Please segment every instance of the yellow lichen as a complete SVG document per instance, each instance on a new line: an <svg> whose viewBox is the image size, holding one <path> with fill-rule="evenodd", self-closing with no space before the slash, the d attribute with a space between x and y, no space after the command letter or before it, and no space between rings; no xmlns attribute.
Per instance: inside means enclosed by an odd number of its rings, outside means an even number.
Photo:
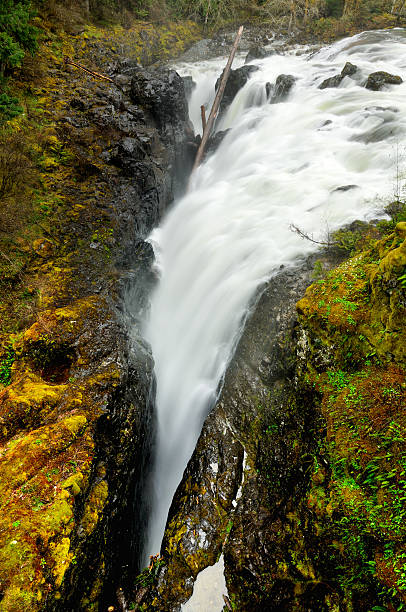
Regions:
<svg viewBox="0 0 406 612"><path fill-rule="evenodd" d="M73 554L70 550L70 540L68 537L64 537L59 543L50 543L49 549L51 558L54 564L52 568L52 571L55 578L55 584L58 588L61 585L64 575L72 560Z"/></svg>
<svg viewBox="0 0 406 612"><path fill-rule="evenodd" d="M108 486L106 481L102 480L95 485L91 491L85 507L83 518L81 522L81 525L87 534L91 534L97 525L106 503L108 496Z"/></svg>

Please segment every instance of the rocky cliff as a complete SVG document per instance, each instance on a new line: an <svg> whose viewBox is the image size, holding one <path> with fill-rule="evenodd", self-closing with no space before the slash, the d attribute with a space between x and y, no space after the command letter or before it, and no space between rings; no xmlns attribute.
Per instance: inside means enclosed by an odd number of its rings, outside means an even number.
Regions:
<svg viewBox="0 0 406 612"><path fill-rule="evenodd" d="M90 27L78 35L64 35L56 53L51 32L40 53L40 73L35 65L25 66L20 80L30 78L31 95L35 96L42 111L15 122L14 129L27 129L23 121L41 122L40 163L48 196L54 203L41 225L44 233L25 249L31 249L29 262L16 282L30 282L27 290L36 302L30 326L4 340L0 397L1 446L0 581L1 610L98 610L114 605L130 575L136 573L144 520L141 491L148 463L151 434L151 356L136 327L151 281L152 249L142 241L163 213L184 178L177 170L188 166L190 130L182 79L169 69L151 73L140 66L181 50L198 32L192 24L158 29L137 24L136 30L117 30L115 41L102 30ZM101 80L67 64L64 56L74 57L76 62L109 78Z"/></svg>

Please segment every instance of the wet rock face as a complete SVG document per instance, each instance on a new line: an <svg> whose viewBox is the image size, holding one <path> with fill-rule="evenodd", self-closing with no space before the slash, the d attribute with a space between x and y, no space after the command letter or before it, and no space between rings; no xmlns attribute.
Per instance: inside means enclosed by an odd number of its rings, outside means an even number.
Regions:
<svg viewBox="0 0 406 612"><path fill-rule="evenodd" d="M343 68L340 74L326 79L319 85L319 89L331 88L335 88L339 86L342 81L346 76L350 77L354 75L358 70L357 66L356 66L349 62L347 62Z"/></svg>
<svg viewBox="0 0 406 612"><path fill-rule="evenodd" d="M172 173L175 182L174 187L175 194L180 192L193 164L193 150L189 148L187 142L193 140L194 135L193 128L189 119L185 88L183 79L173 70L161 69L154 71L148 71L138 67L132 73L130 93L131 98L134 103L141 106L155 123L163 141L171 147L173 154L172 162L173 166Z"/></svg>
<svg viewBox="0 0 406 612"><path fill-rule="evenodd" d="M398 85L402 83L403 79L399 76L393 75L387 72L383 71L377 71L369 75L365 85L366 88L374 91L378 91L382 89L386 84L394 85Z"/></svg>
<svg viewBox="0 0 406 612"><path fill-rule="evenodd" d="M173 70L160 69L154 72L149 72L141 68L135 70L135 73L132 78L131 85L131 97L134 103L140 105L145 109L149 110L154 119L156 120L160 129L165 128L168 124L172 125L181 122L185 122L188 117L187 103L185 96L185 90L182 78Z"/></svg>
<svg viewBox="0 0 406 612"><path fill-rule="evenodd" d="M241 444L234 437L230 430L226 430L222 438L218 438L218 421L214 415L208 419L204 432L199 440L195 454L188 466L183 478L183 486L179 487L174 497L168 517L168 526L161 548L164 558L177 558L178 562L167 567L167 572L159 590L158 599L165 604L167 610L173 609L192 594L194 579L201 570L216 562L221 553L223 539L231 528L229 518L242 478L244 452Z"/></svg>
<svg viewBox="0 0 406 612"><path fill-rule="evenodd" d="M129 176L133 176L136 169L136 164L145 158L146 153L140 141L134 138L126 137L119 142L110 153L110 161L118 167L121 168L123 172Z"/></svg>
<svg viewBox="0 0 406 612"><path fill-rule="evenodd" d="M220 108L220 113L224 112L232 102L239 91L248 81L252 73L258 70L258 66L249 65L245 65L235 70L231 70L227 82ZM220 76L216 83L216 91L220 84L221 78Z"/></svg>
<svg viewBox="0 0 406 612"><path fill-rule="evenodd" d="M265 49L265 48L257 45L256 46L252 46L249 50L245 60L245 64L249 64L252 60L261 59L262 59L271 55L275 53L274 51Z"/></svg>
<svg viewBox="0 0 406 612"><path fill-rule="evenodd" d="M271 85L267 83L266 91L271 104L280 102L285 100L289 94L297 79L291 75L280 74L276 80L275 85Z"/></svg>

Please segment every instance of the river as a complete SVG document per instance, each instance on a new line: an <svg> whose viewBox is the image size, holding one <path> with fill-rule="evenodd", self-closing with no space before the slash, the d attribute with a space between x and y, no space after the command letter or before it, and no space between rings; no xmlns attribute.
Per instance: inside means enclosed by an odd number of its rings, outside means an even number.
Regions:
<svg viewBox="0 0 406 612"><path fill-rule="evenodd" d="M406 78L406 33L401 28L389 31L366 32L337 42L314 53L297 48L253 62L258 67L217 125L218 129L231 128L216 152L205 161L193 177L190 191L173 205L160 226L149 236L155 251L160 280L151 298L151 311L144 332L151 345L155 362L157 431L153 478L154 497L145 555L158 554L171 500L194 448L205 418L216 399L221 381L239 337L248 309L259 289L282 266L291 266L318 246L302 239L290 229L292 223L317 240L325 241L330 232L356 219L366 220L381 215L383 208L403 187L403 138L406 126L406 84L386 86L382 91L369 91L362 86L371 72L383 70ZM226 62L225 56L194 63L180 63L175 68L183 75L191 75L197 84L190 101L190 114L196 129L200 132L200 105L213 99L215 82ZM266 98L265 84L274 83L279 74L292 74L297 80L286 101L270 105ZM345 77L338 88L318 89L323 80L340 72L348 60L359 68L353 77ZM238 56L232 68L243 64L243 56Z"/></svg>

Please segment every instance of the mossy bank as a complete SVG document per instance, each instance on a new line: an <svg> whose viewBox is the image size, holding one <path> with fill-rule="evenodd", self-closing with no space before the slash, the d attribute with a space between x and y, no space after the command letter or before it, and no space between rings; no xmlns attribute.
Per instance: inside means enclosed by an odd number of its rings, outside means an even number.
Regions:
<svg viewBox="0 0 406 612"><path fill-rule="evenodd" d="M137 330L136 316L150 281L151 250L142 241L172 200L175 177L172 169L185 162L187 121L182 81L177 77L178 99L167 82L168 100L142 99L139 83L136 99L134 82L149 83L149 73L139 67L178 54L198 36L198 28L191 23L157 26L136 21L131 29L82 27L80 33L69 33L45 23L45 35L35 61L28 59L14 79L14 87L26 111L3 126L4 146L12 146L18 138L25 143L23 153L29 167L29 181L14 184L6 195L7 233L1 236L2 270L0 385L1 488L0 509L0 609L5 611L42 610L98 610L116 604L116 592L136 570L144 518L140 492L148 463L151 426L150 394L152 360ZM124 294L136 285L139 299L130 313L125 304ZM66 63L66 57L109 78L102 80ZM167 114L159 119L154 105ZM24 204L19 215L15 212L19 200ZM155 79L167 79L165 70Z"/></svg>

